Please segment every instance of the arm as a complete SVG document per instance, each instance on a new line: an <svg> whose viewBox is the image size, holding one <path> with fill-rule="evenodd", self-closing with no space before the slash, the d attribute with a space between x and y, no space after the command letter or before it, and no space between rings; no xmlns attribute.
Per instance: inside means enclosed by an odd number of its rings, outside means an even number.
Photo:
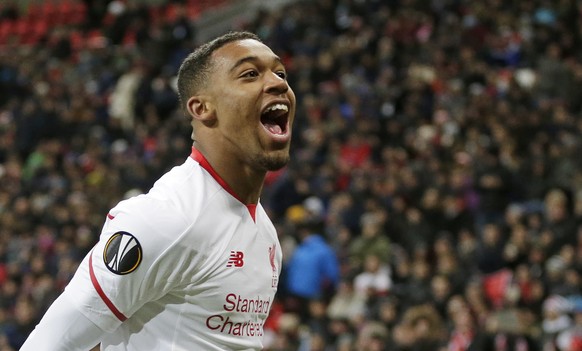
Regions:
<svg viewBox="0 0 582 351"><path fill-rule="evenodd" d="M88 351L98 344L104 332L78 310L74 306L66 290L50 307L40 322L25 342L20 351L42 350L47 351Z"/></svg>

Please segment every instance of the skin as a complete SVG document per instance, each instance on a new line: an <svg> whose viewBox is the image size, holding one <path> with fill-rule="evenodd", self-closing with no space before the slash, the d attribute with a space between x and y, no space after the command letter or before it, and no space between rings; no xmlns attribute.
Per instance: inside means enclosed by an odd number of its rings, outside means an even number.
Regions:
<svg viewBox="0 0 582 351"><path fill-rule="evenodd" d="M294 118L296 106L295 96L286 79L285 69L279 57L275 55L269 47L255 40L246 39L229 43L216 50L211 57L212 64L208 83L196 96L192 96L187 102L187 109L192 118L194 145L206 158L215 170L229 185L243 202L250 204L257 204L267 171L281 169L289 160L289 150L291 138L291 128ZM265 108L274 103L283 103L289 107L287 123L283 134L271 134L261 123L261 115Z"/></svg>

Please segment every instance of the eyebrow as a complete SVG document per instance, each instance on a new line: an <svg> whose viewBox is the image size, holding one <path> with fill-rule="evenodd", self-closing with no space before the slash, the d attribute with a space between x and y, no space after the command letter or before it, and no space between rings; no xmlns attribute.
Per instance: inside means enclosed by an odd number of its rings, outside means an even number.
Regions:
<svg viewBox="0 0 582 351"><path fill-rule="evenodd" d="M251 56L247 56L240 59L233 65L229 71L231 72L235 70L238 67L245 63L250 62L255 62L260 61L260 57L253 55ZM278 63L283 64L282 59L278 56L274 55L272 59Z"/></svg>

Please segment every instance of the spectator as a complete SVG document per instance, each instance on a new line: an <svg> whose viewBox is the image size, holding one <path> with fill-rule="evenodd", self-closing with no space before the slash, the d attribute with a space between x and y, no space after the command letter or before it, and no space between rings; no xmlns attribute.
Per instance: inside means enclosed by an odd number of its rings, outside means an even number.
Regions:
<svg viewBox="0 0 582 351"><path fill-rule="evenodd" d="M389 349L392 344L391 339L389 332L386 327L380 323L376 322L366 322L361 328L358 333L356 342L354 347L358 350L366 350L373 351L380 350Z"/></svg>
<svg viewBox="0 0 582 351"><path fill-rule="evenodd" d="M323 209L319 199L309 197L304 203L305 215L297 224L296 232L298 244L287 264L286 271L286 291L289 295L289 304L300 313L303 321L308 320L309 314L308 308L309 301L321 299L328 301L335 291L339 282L339 265L336 255L321 235L323 220Z"/></svg>
<svg viewBox="0 0 582 351"><path fill-rule="evenodd" d="M481 153L482 163L477 170L475 182L479 197L479 215L477 219L477 228L481 229L486 224L491 223L500 224L505 208L509 202L509 197L511 186L511 174L500 161L499 156L499 150L497 146L492 146Z"/></svg>
<svg viewBox="0 0 582 351"><path fill-rule="evenodd" d="M528 235L527 231L527 227L519 223L517 223L510 228L509 237L505 244L503 252L503 257L504 259L510 267L514 268L518 265L527 263L527 258L531 248L531 239Z"/></svg>
<svg viewBox="0 0 582 351"><path fill-rule="evenodd" d="M380 258L374 254L369 254L364 258L363 271L355 276L354 281L354 288L357 293L366 296L370 298L387 295L392 287L391 270L388 264L382 262Z"/></svg>
<svg viewBox="0 0 582 351"><path fill-rule="evenodd" d="M390 241L387 235L384 231L385 223L385 212L380 211L364 213L361 218L361 234L352 240L349 247L350 255L350 266L351 270L362 270L366 257L372 255L376 256L382 264L386 264L390 262Z"/></svg>
<svg viewBox="0 0 582 351"><path fill-rule="evenodd" d="M445 328L441 319L437 311L433 309L431 305L421 305L412 307L405 311L401 322L395 328L393 333L395 342L398 350L432 351L442 349L445 343Z"/></svg>
<svg viewBox="0 0 582 351"><path fill-rule="evenodd" d="M579 350L582 345L582 312L580 309L581 306L575 305L572 310L573 318L573 325L569 328L559 333L556 339L556 344L560 350Z"/></svg>
<svg viewBox="0 0 582 351"><path fill-rule="evenodd" d="M335 320L345 320L354 325L359 325L365 317L367 297L368 296L355 290L352 279L346 278L339 282L337 291L331 299L327 308L327 313L330 319Z"/></svg>
<svg viewBox="0 0 582 351"><path fill-rule="evenodd" d="M451 320L453 324L447 346L447 350L452 351L466 351L474 348L472 346L476 332L476 326L472 316L468 308L464 307L452 312Z"/></svg>
<svg viewBox="0 0 582 351"><path fill-rule="evenodd" d="M556 254L563 245L574 243L575 223L574 219L571 215L568 206L568 201L565 193L559 189L553 189L546 194L544 201L545 205L546 223L544 239L545 245L547 245L548 254Z"/></svg>
<svg viewBox="0 0 582 351"><path fill-rule="evenodd" d="M397 295L402 303L403 307L413 306L423 304L430 300L430 284L432 271L430 265L425 258L419 257L412 262L410 274L404 284L395 287L394 291Z"/></svg>
<svg viewBox="0 0 582 351"><path fill-rule="evenodd" d="M559 334L571 328L573 323L572 320L568 314L568 302L564 297L557 295L551 295L543 302L543 310L542 333L541 343L546 348L556 348L556 339Z"/></svg>
<svg viewBox="0 0 582 351"><path fill-rule="evenodd" d="M452 284L446 275L435 275L431 280L430 287L431 291L431 295L433 303L440 316L443 318L447 318L447 303L453 292Z"/></svg>
<svg viewBox="0 0 582 351"><path fill-rule="evenodd" d="M501 229L498 224L490 223L483 227L482 239L479 248L477 249L476 258L479 270L483 273L487 274L495 272L506 266L503 256L504 241L502 235Z"/></svg>

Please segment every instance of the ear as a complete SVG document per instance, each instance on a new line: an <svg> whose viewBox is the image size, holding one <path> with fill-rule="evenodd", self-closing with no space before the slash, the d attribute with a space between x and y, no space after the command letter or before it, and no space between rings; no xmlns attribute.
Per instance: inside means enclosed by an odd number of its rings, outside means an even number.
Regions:
<svg viewBox="0 0 582 351"><path fill-rule="evenodd" d="M215 117L213 105L203 96L193 96L188 99L186 104L186 108L189 114L193 119L206 123L211 122Z"/></svg>

